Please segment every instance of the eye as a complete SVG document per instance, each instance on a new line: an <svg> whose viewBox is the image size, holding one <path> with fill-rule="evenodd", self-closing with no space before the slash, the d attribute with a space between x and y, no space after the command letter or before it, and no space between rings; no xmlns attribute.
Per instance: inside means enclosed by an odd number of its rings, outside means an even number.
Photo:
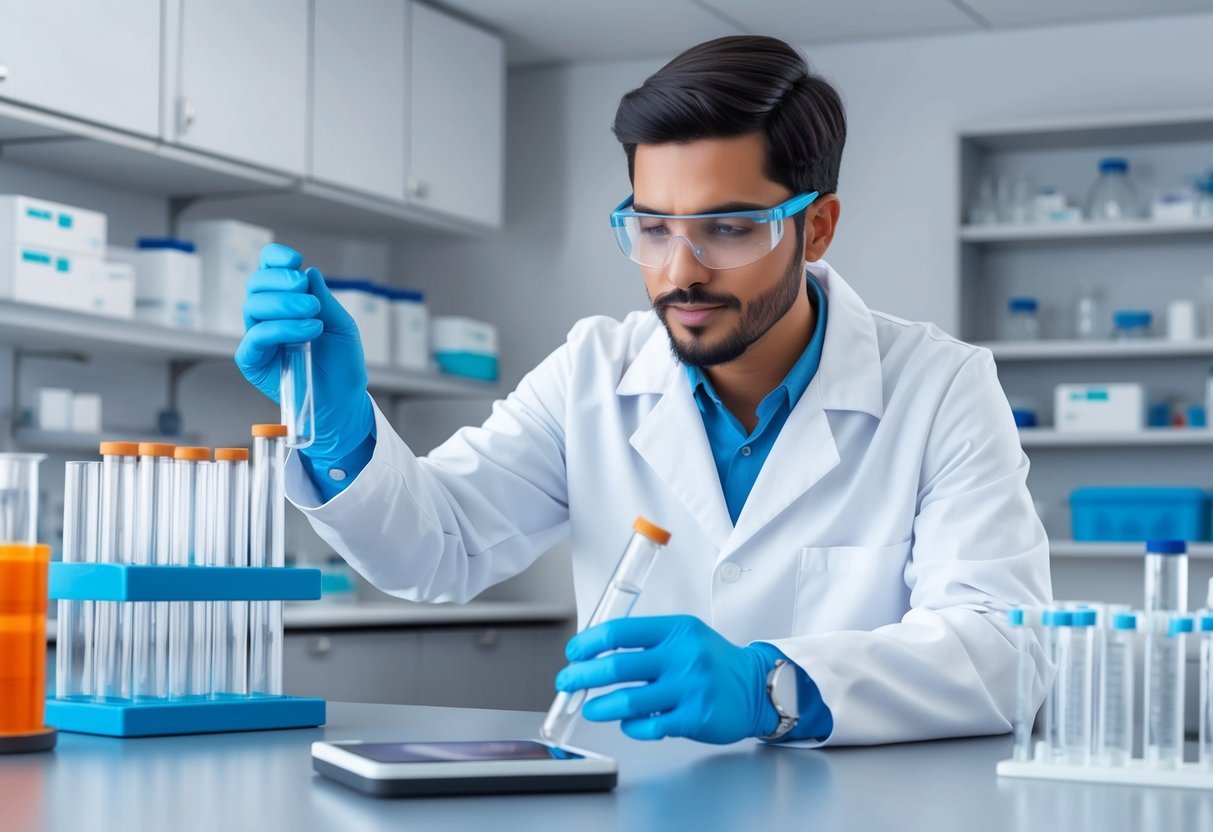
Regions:
<svg viewBox="0 0 1213 832"><path fill-rule="evenodd" d="M648 223L642 223L640 227L641 233L647 236L665 236L668 232L666 225L661 222L650 222Z"/></svg>
<svg viewBox="0 0 1213 832"><path fill-rule="evenodd" d="M710 233L715 236L730 237L740 237L748 234L753 230L748 226L732 225L724 223L717 223L709 229Z"/></svg>

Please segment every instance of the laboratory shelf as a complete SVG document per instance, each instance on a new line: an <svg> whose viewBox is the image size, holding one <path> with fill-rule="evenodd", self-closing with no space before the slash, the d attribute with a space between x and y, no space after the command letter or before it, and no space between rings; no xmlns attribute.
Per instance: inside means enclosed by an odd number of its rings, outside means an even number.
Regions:
<svg viewBox="0 0 1213 832"><path fill-rule="evenodd" d="M10 301L0 301L0 341L25 348L75 351L87 356L95 353L165 360L232 360L239 341L236 337L207 332L167 328L134 321L102 317L79 312ZM371 390L391 394L442 397L493 397L498 391L495 383L459 378L434 373L371 365L367 368Z"/></svg>
<svg viewBox="0 0 1213 832"><path fill-rule="evenodd" d="M959 237L962 242L983 244L1054 243L1091 241L1146 240L1188 236L1213 235L1213 217L1181 221L1130 220L1113 222L1058 224L1040 223L1016 224L966 225L959 228Z"/></svg>
<svg viewBox="0 0 1213 832"><path fill-rule="evenodd" d="M991 120L965 125L959 130L960 136L986 151L1015 151L1077 148L1093 146L1126 146L1176 142L1213 141L1213 108L1201 107L1132 111L1090 112L1070 112L1004 120Z"/></svg>
<svg viewBox="0 0 1213 832"><path fill-rule="evenodd" d="M1024 448L1039 447L1065 448L1102 447L1154 447L1208 445L1213 444L1213 430L1198 428L1160 428L1131 432L1104 433L1098 432L1059 431L1051 428L1021 428L1019 432L1021 444Z"/></svg>
<svg viewBox="0 0 1213 832"><path fill-rule="evenodd" d="M503 601L474 601L467 604L436 604L399 601L352 603L287 604L284 611L284 624L287 629L329 629L534 623L567 622L577 617L575 608L567 604L547 602Z"/></svg>
<svg viewBox="0 0 1213 832"><path fill-rule="evenodd" d="M31 427L18 427L13 434L13 446L21 450L51 452L88 452L97 453L100 443L104 441L169 443L184 446L205 444L199 434L188 434L169 436L161 435L153 427L145 430L121 429L99 433L47 431Z"/></svg>
<svg viewBox="0 0 1213 832"><path fill-rule="evenodd" d="M1187 341L1171 341L1159 338L1155 339L1130 341L1090 340L993 341L975 344L990 350L996 360L1000 362L1011 362L1081 360L1110 360L1203 357L1213 358L1213 339L1202 339Z"/></svg>
<svg viewBox="0 0 1213 832"><path fill-rule="evenodd" d="M1065 539L1050 539L1049 544L1052 557L1067 558L1119 559L1140 559L1144 557L1145 542L1102 542L1080 541ZM1213 559L1213 543L1190 543L1188 547L1189 557L1195 559Z"/></svg>

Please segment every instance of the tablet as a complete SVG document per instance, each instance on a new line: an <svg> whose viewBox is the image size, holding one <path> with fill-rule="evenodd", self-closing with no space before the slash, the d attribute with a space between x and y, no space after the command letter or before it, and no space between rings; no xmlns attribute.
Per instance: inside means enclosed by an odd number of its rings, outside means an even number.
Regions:
<svg viewBox="0 0 1213 832"><path fill-rule="evenodd" d="M320 774L366 794L381 797L591 791L608 791L617 785L617 763L613 759L587 751L536 740L437 742L370 742L356 740L312 743L313 768Z"/></svg>

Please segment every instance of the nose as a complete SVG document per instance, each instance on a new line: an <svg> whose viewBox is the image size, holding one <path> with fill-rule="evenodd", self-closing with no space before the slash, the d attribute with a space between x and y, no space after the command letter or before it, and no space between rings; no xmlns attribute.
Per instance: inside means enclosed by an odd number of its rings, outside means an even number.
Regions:
<svg viewBox="0 0 1213 832"><path fill-rule="evenodd" d="M666 266L666 278L672 284L684 289L692 285L706 282L709 278L709 271L697 258L697 253L693 244L686 237L675 237L670 240Z"/></svg>

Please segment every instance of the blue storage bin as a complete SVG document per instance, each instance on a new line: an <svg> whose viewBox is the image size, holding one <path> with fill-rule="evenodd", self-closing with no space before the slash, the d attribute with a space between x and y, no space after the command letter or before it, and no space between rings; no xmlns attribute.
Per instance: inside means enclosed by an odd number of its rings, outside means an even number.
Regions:
<svg viewBox="0 0 1213 832"><path fill-rule="evenodd" d="M1151 539L1204 540L1209 539L1209 499L1200 489L1183 487L1091 487L1076 489L1070 496L1074 540L1082 541L1143 541Z"/></svg>

